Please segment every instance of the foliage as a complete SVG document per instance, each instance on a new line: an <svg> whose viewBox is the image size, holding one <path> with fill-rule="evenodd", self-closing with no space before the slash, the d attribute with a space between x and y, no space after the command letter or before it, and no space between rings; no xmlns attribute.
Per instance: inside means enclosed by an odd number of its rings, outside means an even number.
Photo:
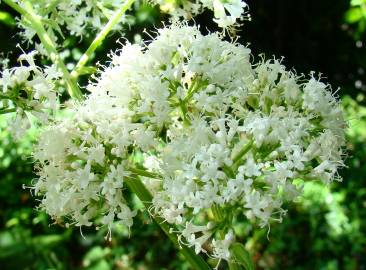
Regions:
<svg viewBox="0 0 366 270"><path fill-rule="evenodd" d="M345 22L349 24L353 24L356 25L356 30L354 34L355 38L359 39L361 35L366 29L366 1L364 0L351 0L350 2L350 6L349 10L345 13Z"/></svg>

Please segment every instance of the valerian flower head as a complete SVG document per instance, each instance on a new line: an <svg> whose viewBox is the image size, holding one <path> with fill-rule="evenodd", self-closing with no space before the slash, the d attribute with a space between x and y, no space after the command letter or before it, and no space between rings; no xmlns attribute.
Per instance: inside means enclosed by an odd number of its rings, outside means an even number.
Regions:
<svg viewBox="0 0 366 270"><path fill-rule="evenodd" d="M341 166L345 124L339 104L330 91L330 87L312 76L307 80L286 69L280 61L276 59L251 63L250 49L242 45L225 41L217 34L202 35L197 27L175 24L158 31L158 36L147 45L126 45L112 57L110 66L104 68L95 82L89 84L88 89L91 93L86 101L76 107L70 119L60 121L43 133L35 154L39 162L40 179L36 185L37 192L43 195L42 207L54 217L70 219L80 226L94 223L111 224L115 219L130 227L134 213L123 200L123 180L135 176L138 167L153 196L152 213L175 225L181 234L181 243L191 246L198 252L207 252L207 246L211 245L214 258L230 260L229 248L234 238L228 217L239 212L263 227L274 221L281 221L285 212L282 206L284 201L292 201L302 193L302 181L322 180L325 184L337 178L337 168ZM225 223L225 238L217 237L217 222ZM214 215L215 224L204 218L210 210ZM50 147L50 142L56 142L57 146Z"/></svg>

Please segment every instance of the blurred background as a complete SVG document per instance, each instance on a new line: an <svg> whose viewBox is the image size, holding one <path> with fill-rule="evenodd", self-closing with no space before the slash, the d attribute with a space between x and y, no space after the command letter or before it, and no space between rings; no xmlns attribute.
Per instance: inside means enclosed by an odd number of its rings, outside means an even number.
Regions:
<svg viewBox="0 0 366 270"><path fill-rule="evenodd" d="M304 197L294 204L285 207L290 210L282 224L273 224L267 239L267 227L261 230L246 223L237 223L236 230L252 254L259 269L319 269L323 270L344 269L366 269L366 69L366 0L247 0L252 20L245 22L238 32L240 44L249 44L254 56L263 53L267 58L284 56L283 62L289 69L294 68L299 73L309 74L310 70L321 74L338 92L346 117L349 122L346 167L340 172L344 180L326 187L320 184L312 183L306 185ZM84 239L78 229L67 229L57 224L52 224L47 215L36 209L37 199L32 197L29 189L23 189L23 185L30 186L35 177L31 157L31 147L36 131L32 131L20 142L14 142L6 129L6 123L3 115L0 119L0 269L93 269L97 270L120 269L189 269L188 265L166 238L156 225L149 221L146 213L139 213L130 232L122 227L113 231L113 241L104 241L105 230L83 229ZM142 4L136 4L133 10L129 12L127 34L113 33L94 56L96 61L106 63L108 51L121 46L115 43L122 35L132 42L137 42L147 35L141 35L143 29L153 29L160 26L168 17L155 8ZM20 42L19 31L15 24L14 13L1 2L0 7L0 58L10 58L9 66L14 65L19 51L15 46ZM92 40L71 37L64 41L65 50L63 56L71 68ZM215 31L215 26L211 21L212 13L206 12L195 19L203 31ZM22 45L24 50L29 50L28 45Z"/></svg>

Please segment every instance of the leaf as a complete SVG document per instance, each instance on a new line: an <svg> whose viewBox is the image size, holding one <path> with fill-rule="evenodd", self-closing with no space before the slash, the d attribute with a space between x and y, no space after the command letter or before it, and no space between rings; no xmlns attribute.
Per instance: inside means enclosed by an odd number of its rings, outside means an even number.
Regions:
<svg viewBox="0 0 366 270"><path fill-rule="evenodd" d="M48 248L52 247L57 245L65 239L65 237L63 233L62 235L56 234L52 234L48 235L44 235L38 236L32 238L32 243L35 247Z"/></svg>
<svg viewBox="0 0 366 270"><path fill-rule="evenodd" d="M77 70L78 74L81 75L92 74L96 72L97 70L98 69L92 66L85 66Z"/></svg>
<svg viewBox="0 0 366 270"><path fill-rule="evenodd" d="M0 11L0 22L1 22L5 24L10 26L14 26L16 23L16 22L13 17L9 13L2 11Z"/></svg>
<svg viewBox="0 0 366 270"><path fill-rule="evenodd" d="M241 270L243 269L241 265L236 262L229 262L229 270Z"/></svg>
<svg viewBox="0 0 366 270"><path fill-rule="evenodd" d="M253 270L255 269L254 264L249 253L248 252L245 248L243 244L239 243L234 243L233 245L232 243L230 250L233 257L236 262L240 264L247 270Z"/></svg>
<svg viewBox="0 0 366 270"><path fill-rule="evenodd" d="M83 264L87 266L91 264L93 262L99 261L101 260L110 253L110 249L108 248L103 248L100 246L96 246L89 250L84 257L83 262Z"/></svg>
<svg viewBox="0 0 366 270"><path fill-rule="evenodd" d="M63 34L61 28L58 23L54 20L50 19L42 19L42 22L49 25L52 29L59 33L62 38L65 39L65 38Z"/></svg>
<svg viewBox="0 0 366 270"><path fill-rule="evenodd" d="M362 11L360 7L355 7L350 9L346 12L345 17L346 22L350 23L354 23L359 21L363 18L363 14Z"/></svg>

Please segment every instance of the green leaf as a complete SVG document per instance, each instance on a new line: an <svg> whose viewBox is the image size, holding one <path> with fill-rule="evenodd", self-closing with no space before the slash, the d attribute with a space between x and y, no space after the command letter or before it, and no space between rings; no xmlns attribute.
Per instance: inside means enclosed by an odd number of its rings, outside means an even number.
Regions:
<svg viewBox="0 0 366 270"><path fill-rule="evenodd" d="M12 16L8 13L3 11L0 11L0 22L4 23L5 24L10 26L14 26L16 23L16 22Z"/></svg>
<svg viewBox="0 0 366 270"><path fill-rule="evenodd" d="M235 261L239 264L240 264L247 270L253 270L255 269L254 264L249 253L246 250L243 244L239 243L234 243L233 245L232 243L230 250L234 260Z"/></svg>
<svg viewBox="0 0 366 270"><path fill-rule="evenodd" d="M346 22L350 23L354 23L359 21L363 18L363 14L362 11L360 7L355 7L350 9L346 12L345 17Z"/></svg>
<svg viewBox="0 0 366 270"><path fill-rule="evenodd" d="M102 259L104 260L99 261L94 265L87 268L89 270L108 270L113 269L109 265L107 261L108 260Z"/></svg>
<svg viewBox="0 0 366 270"><path fill-rule="evenodd" d="M92 265L97 265L101 262L99 261L103 261L106 256L110 254L110 249L108 248L103 248L99 246L96 246L87 252L83 259L83 265L86 267L88 267Z"/></svg>
<svg viewBox="0 0 366 270"><path fill-rule="evenodd" d="M366 0L351 0L351 6L359 6L365 4L366 4Z"/></svg>
<svg viewBox="0 0 366 270"><path fill-rule="evenodd" d="M65 39L64 35L63 34L61 28L58 23L54 20L50 19L42 19L42 21L46 24L50 25L50 27L54 30L59 33L62 38ZM52 32L50 32L49 31L50 37Z"/></svg>
<svg viewBox="0 0 366 270"><path fill-rule="evenodd" d="M243 269L241 265L235 262L229 262L229 270L241 270Z"/></svg>
<svg viewBox="0 0 366 270"><path fill-rule="evenodd" d="M65 239L65 235L51 234L49 235L44 235L33 237L32 241L33 245L39 247L44 247L42 248L48 247L48 248L56 245L63 241Z"/></svg>

